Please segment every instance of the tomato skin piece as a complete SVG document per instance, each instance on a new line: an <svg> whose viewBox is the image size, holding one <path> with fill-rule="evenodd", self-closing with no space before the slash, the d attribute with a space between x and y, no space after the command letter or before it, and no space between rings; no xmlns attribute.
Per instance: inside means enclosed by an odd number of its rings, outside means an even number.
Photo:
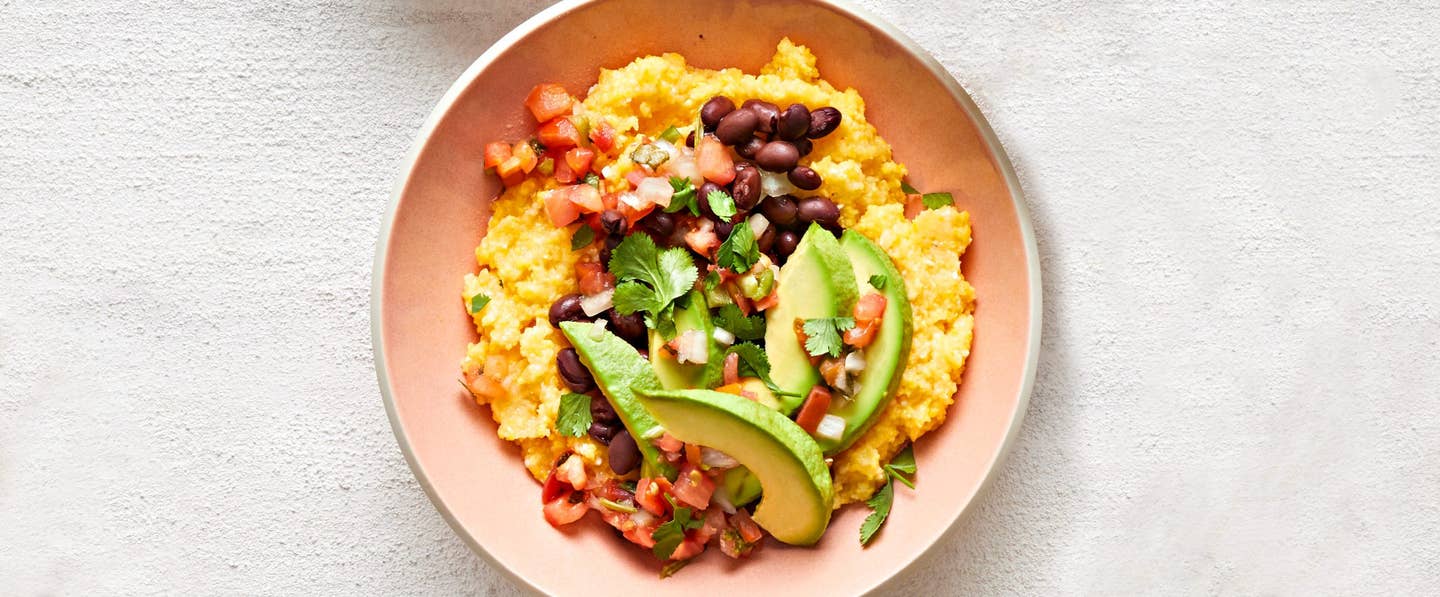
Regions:
<svg viewBox="0 0 1440 597"><path fill-rule="evenodd" d="M520 159L520 167L523 172L527 174L534 170L538 164L538 156L533 148L528 141L520 141L514 145L511 156Z"/></svg>
<svg viewBox="0 0 1440 597"><path fill-rule="evenodd" d="M524 103L537 121L543 123L570 112L575 100L568 93L563 86L553 83L541 83L532 88Z"/></svg>
<svg viewBox="0 0 1440 597"><path fill-rule="evenodd" d="M817 385L810 390L794 422L808 433L813 434L820 421L827 414L832 398L831 393L822 386Z"/></svg>
<svg viewBox="0 0 1440 597"><path fill-rule="evenodd" d="M574 147L565 152L564 161L575 174L577 178L582 177L590 171L595 155L595 151L591 149L580 147Z"/></svg>
<svg viewBox="0 0 1440 597"><path fill-rule="evenodd" d="M564 185L574 184L577 180L577 176L565 160L557 160L554 167L553 178L559 183Z"/></svg>
<svg viewBox="0 0 1440 597"><path fill-rule="evenodd" d="M592 125L589 135L591 141L599 151L609 154L615 147L615 131L608 122L602 121L597 125Z"/></svg>
<svg viewBox="0 0 1440 597"><path fill-rule="evenodd" d="M568 195L557 190L549 195L545 201L547 212L553 225L560 227L567 226L581 216L578 206L569 200Z"/></svg>
<svg viewBox="0 0 1440 597"><path fill-rule="evenodd" d="M879 320L869 320L862 323L857 322L857 325L843 334L842 339L845 344L858 348L863 348L871 344L876 337L879 327Z"/></svg>
<svg viewBox="0 0 1440 597"><path fill-rule="evenodd" d="M716 487L715 482L692 465L687 463L683 465L670 492L677 500L698 510L703 510L709 506L711 498Z"/></svg>
<svg viewBox="0 0 1440 597"><path fill-rule="evenodd" d="M877 321L883 318L888 301L884 295L877 292L864 295L856 304L854 308L854 316L857 322L866 321Z"/></svg>
<svg viewBox="0 0 1440 597"><path fill-rule="evenodd" d="M486 145L484 152L484 167L487 169L492 169L497 167L506 160L512 157L513 153L511 145L504 142L493 142Z"/></svg>
<svg viewBox="0 0 1440 597"><path fill-rule="evenodd" d="M581 262L576 265L577 276L579 280L579 288L581 293L587 295L595 295L614 287L616 280L615 276L605 271L604 266L598 262Z"/></svg>
<svg viewBox="0 0 1440 597"><path fill-rule="evenodd" d="M581 143L581 136L578 130L570 119L562 117L557 117L541 126L537 133L540 143L545 146L548 152L558 155L565 150L577 146Z"/></svg>
<svg viewBox="0 0 1440 597"><path fill-rule="evenodd" d="M545 519L548 523L557 528L580 520L589 510L589 506L583 501L571 503L569 494L543 504L543 511Z"/></svg>
<svg viewBox="0 0 1440 597"><path fill-rule="evenodd" d="M604 204L600 192L595 188L585 184L562 186L555 190L555 194L563 194L567 200L573 203L584 213L596 213L604 210Z"/></svg>
<svg viewBox="0 0 1440 597"><path fill-rule="evenodd" d="M655 478L643 478L637 483L635 498L636 504L653 515L663 517L669 512L669 504L664 496L670 491L671 485L669 481L663 477Z"/></svg>
<svg viewBox="0 0 1440 597"><path fill-rule="evenodd" d="M720 185L726 185L733 181L735 177L734 163L726 151L724 145L712 135L706 135L700 140L700 144L696 151L696 162L701 174L705 179Z"/></svg>
<svg viewBox="0 0 1440 597"><path fill-rule="evenodd" d="M705 545L697 540L692 538L687 537L675 550L669 559L672 561L679 561L692 558L702 553L705 549Z"/></svg>

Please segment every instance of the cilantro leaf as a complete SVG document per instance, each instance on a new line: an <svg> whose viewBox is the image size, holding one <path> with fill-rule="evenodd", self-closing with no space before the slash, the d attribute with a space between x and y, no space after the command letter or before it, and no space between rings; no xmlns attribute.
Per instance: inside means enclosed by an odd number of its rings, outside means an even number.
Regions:
<svg viewBox="0 0 1440 597"><path fill-rule="evenodd" d="M671 125L659 134L659 138L668 142L673 143L680 138L680 131L673 125Z"/></svg>
<svg viewBox="0 0 1440 597"><path fill-rule="evenodd" d="M904 449L897 454L884 468L888 476L903 483L912 489L915 488L914 482L906 476L915 474L917 469L913 452L913 445L907 445Z"/></svg>
<svg viewBox="0 0 1440 597"><path fill-rule="evenodd" d="M868 280L870 285L877 290L883 290L888 282L888 277L883 274L873 274Z"/></svg>
<svg viewBox="0 0 1440 597"><path fill-rule="evenodd" d="M716 258L716 265L738 273L750 270L759 259L759 250L752 228L748 225L735 225L729 236L719 247Z"/></svg>
<svg viewBox="0 0 1440 597"><path fill-rule="evenodd" d="M715 325L728 331L735 335L737 339L748 340L757 340L764 336L766 322L762 315L745 316L735 304L727 304L720 307L714 318Z"/></svg>
<svg viewBox="0 0 1440 597"><path fill-rule="evenodd" d="M590 408L590 396L571 392L562 396L557 416L556 428L563 435L571 437L583 437L588 431L592 422L592 416Z"/></svg>
<svg viewBox="0 0 1440 597"><path fill-rule="evenodd" d="M669 559L684 539L685 531L697 529L703 526L703 521L691 518L692 512L690 508L682 507L675 507L672 519L658 526L651 536L655 543L652 551L657 558L664 559Z"/></svg>
<svg viewBox="0 0 1440 597"><path fill-rule="evenodd" d="M922 203L926 209L936 209L954 204L954 200L952 194L947 192L941 192L937 193L927 193L922 196Z"/></svg>
<svg viewBox="0 0 1440 597"><path fill-rule="evenodd" d="M725 222L730 222L732 217L737 213L736 205L734 200L726 191L716 190L709 193L706 197L707 202L715 216L722 218Z"/></svg>
<svg viewBox="0 0 1440 597"><path fill-rule="evenodd" d="M609 269L621 282L616 286L613 301L618 312L625 314L644 312L647 326L673 336L673 303L691 290L699 274L689 253L683 248L672 248L662 251L647 234L632 234L624 239L612 252Z"/></svg>
<svg viewBox="0 0 1440 597"><path fill-rule="evenodd" d="M739 355L738 369L737 373L741 377L755 377L765 380L769 380L771 367L766 354L762 348L754 343L741 342L727 348L727 355L733 353Z"/></svg>
<svg viewBox="0 0 1440 597"><path fill-rule="evenodd" d="M586 174L583 180L584 183L589 185L598 189L601 181L600 177L594 172L591 172Z"/></svg>
<svg viewBox="0 0 1440 597"><path fill-rule="evenodd" d="M705 276L704 287L706 293L710 293L715 291L721 283L721 277L717 271L712 270Z"/></svg>
<svg viewBox="0 0 1440 597"><path fill-rule="evenodd" d="M874 537L886 520L893 504L893 482L887 480L886 484L874 495L866 503L872 510L860 527L860 542L862 546L867 545Z"/></svg>
<svg viewBox="0 0 1440 597"><path fill-rule="evenodd" d="M471 315L475 315L489 303L491 299L488 295L482 294L477 294L469 298L467 305L467 310Z"/></svg>
<svg viewBox="0 0 1440 597"><path fill-rule="evenodd" d="M907 194L919 194L919 191L912 186L906 181L902 180L900 185L903 192Z"/></svg>
<svg viewBox="0 0 1440 597"><path fill-rule="evenodd" d="M571 241L572 252L585 248L594 242L595 238L595 232L590 226L582 224L577 228L572 236Z"/></svg>
<svg viewBox="0 0 1440 597"><path fill-rule="evenodd" d="M662 579L670 577L695 560L693 558L666 563L660 570L659 577Z"/></svg>
<svg viewBox="0 0 1440 597"><path fill-rule="evenodd" d="M670 204L663 210L667 213L674 213L688 208L692 215L698 216L700 212L697 202L697 192L689 178L674 176L669 181L673 190Z"/></svg>
<svg viewBox="0 0 1440 597"><path fill-rule="evenodd" d="M827 355L838 358L842 349L841 333L854 327L855 323L853 318L847 317L805 319L801 328L806 336L805 348L808 354L815 356Z"/></svg>

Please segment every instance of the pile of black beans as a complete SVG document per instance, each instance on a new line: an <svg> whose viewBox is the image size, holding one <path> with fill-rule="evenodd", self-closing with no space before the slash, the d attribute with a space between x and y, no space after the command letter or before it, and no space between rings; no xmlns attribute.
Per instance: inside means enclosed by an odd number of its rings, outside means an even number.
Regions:
<svg viewBox="0 0 1440 597"><path fill-rule="evenodd" d="M734 149L740 157L753 161L759 167L768 171L786 173L791 184L802 190L816 190L822 185L822 179L812 168L798 165L799 159L813 151L812 141L828 135L838 128L842 118L841 112L833 107L823 107L813 111L801 104L792 104L782 110L774 104L756 99L746 100L738 109L731 98L716 96L707 101L701 109L701 120L707 132L713 132L718 140Z"/></svg>

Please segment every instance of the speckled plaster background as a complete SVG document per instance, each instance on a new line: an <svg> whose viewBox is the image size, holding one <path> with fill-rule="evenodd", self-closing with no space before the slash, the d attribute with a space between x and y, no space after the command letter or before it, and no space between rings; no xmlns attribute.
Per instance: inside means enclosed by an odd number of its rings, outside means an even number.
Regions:
<svg viewBox="0 0 1440 597"><path fill-rule="evenodd" d="M1348 2L865 2L934 52L979 101L1018 166L1039 235L1045 279L1044 349L1036 389L1015 451L963 526L893 592L897 594L1426 594L1440 584L1440 131L1440 10L1432 3ZM407 470L382 410L371 359L368 306L372 246L398 163L437 97L485 47L546 2L436 0L0 2L0 594L510 594L515 590L452 535Z"/></svg>

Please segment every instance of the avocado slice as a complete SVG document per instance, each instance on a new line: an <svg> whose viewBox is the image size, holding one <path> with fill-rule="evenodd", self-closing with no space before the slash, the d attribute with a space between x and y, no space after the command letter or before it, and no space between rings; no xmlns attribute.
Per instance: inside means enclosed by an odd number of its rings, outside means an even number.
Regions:
<svg viewBox="0 0 1440 597"><path fill-rule="evenodd" d="M723 375L723 348L714 338L712 321L704 294L699 291L692 291L689 295L687 306L682 307L677 304L674 314L677 335L691 330L703 332L707 340L708 356L706 365L681 363L664 347L667 341L657 330L651 330L649 336L649 351L651 363L664 389L708 388Z"/></svg>
<svg viewBox="0 0 1440 597"><path fill-rule="evenodd" d="M643 458L642 475L664 474L667 478L674 479L676 472L675 468L661 457L657 448L649 440L664 431L635 396L635 390L661 390L661 383L650 363L629 343L609 331L589 323L575 322L562 322L559 326L576 351L582 362L591 372L597 384L634 438Z"/></svg>
<svg viewBox="0 0 1440 597"><path fill-rule="evenodd" d="M877 273L886 277L886 282L881 292L887 299L884 317L874 341L862 351L867 365L855 381L856 392L850 398L833 401L829 413L845 420L847 426L838 441L825 438L815 438L826 454L832 455L846 448L871 426L898 386L907 360L912 338L911 309L903 279L885 252L871 240L856 232L845 231L839 243L849 257L857 280L868 280Z"/></svg>
<svg viewBox="0 0 1440 597"><path fill-rule="evenodd" d="M821 378L795 333L795 320L851 315L857 295L856 277L847 255L833 235L818 225L812 224L787 262L781 269L778 281L778 303L767 311L766 352L771 365L771 378L782 392L778 397L782 413L788 414L800 405L807 393Z"/></svg>
<svg viewBox="0 0 1440 597"><path fill-rule="evenodd" d="M758 498L761 494L761 486L759 480L744 467L740 466L726 471L722 478L720 483L734 506L739 507L746 505Z"/></svg>
<svg viewBox="0 0 1440 597"><path fill-rule="evenodd" d="M833 495L832 480L820 448L804 430L780 413L743 397L709 390L643 391L639 393L639 401L671 435L685 442L707 446L724 452L745 466L759 481L763 492L753 519L778 540L792 545L810 545L818 541L828 525L832 511Z"/></svg>

